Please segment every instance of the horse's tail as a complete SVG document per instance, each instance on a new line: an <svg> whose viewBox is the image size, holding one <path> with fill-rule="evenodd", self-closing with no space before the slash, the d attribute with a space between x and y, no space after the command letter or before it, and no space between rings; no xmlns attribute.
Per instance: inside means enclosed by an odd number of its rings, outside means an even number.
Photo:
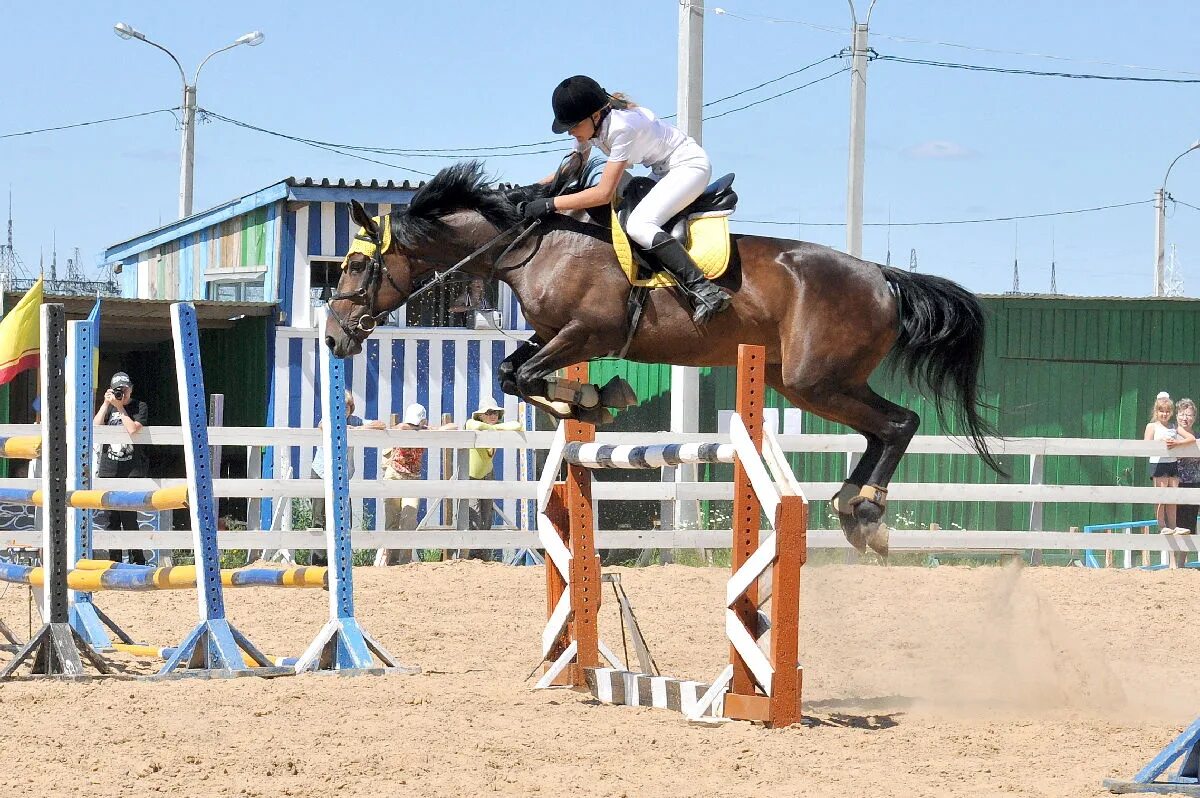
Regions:
<svg viewBox="0 0 1200 798"><path fill-rule="evenodd" d="M898 296L899 334L893 352L894 362L914 384L924 388L933 396L939 421L946 428L947 405L952 403L953 416L975 450L989 467L1002 474L1003 470L989 449L985 436L996 434L994 428L980 415L985 406L979 398L978 378L982 362L985 333L984 311L974 294L952 281L936 276L883 267L884 275Z"/></svg>

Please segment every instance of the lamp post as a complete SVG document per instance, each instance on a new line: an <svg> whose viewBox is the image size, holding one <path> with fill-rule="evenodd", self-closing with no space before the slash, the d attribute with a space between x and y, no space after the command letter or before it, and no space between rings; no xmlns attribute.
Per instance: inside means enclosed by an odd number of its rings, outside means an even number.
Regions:
<svg viewBox="0 0 1200 798"><path fill-rule="evenodd" d="M136 39L155 47L168 55L178 68L183 88L183 115L180 171L179 214L181 219L192 213L193 187L195 115L196 107L196 86L200 72L207 61L217 54L241 45L256 46L264 40L264 34L260 31L253 31L238 38L233 42L212 52L201 61L189 84L185 71L177 57L169 50L126 23L120 22L113 27L115 32L121 39Z"/></svg>
<svg viewBox="0 0 1200 798"><path fill-rule="evenodd" d="M1164 262L1166 209L1165 205L1167 196L1165 187L1171 170L1178 161L1189 153L1200 148L1200 140L1196 140L1188 149L1176 156L1169 166L1160 187L1155 193L1155 255L1154 278L1154 296L1165 296L1165 275Z"/></svg>

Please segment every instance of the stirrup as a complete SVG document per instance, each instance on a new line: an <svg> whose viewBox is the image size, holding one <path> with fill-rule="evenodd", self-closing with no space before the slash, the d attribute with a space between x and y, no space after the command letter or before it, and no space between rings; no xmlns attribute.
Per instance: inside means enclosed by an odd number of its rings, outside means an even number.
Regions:
<svg viewBox="0 0 1200 798"><path fill-rule="evenodd" d="M716 292L717 298L710 301L696 293L691 294L693 301L693 322L699 326L703 326L714 316L728 308L731 303L731 298L718 288L713 285L712 290Z"/></svg>

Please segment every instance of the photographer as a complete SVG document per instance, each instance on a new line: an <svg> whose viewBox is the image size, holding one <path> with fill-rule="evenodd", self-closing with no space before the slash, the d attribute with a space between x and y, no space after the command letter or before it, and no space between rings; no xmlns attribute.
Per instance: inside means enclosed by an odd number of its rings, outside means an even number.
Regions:
<svg viewBox="0 0 1200 798"><path fill-rule="evenodd" d="M129 376L123 372L117 372L113 376L93 423L99 425L120 425L131 435L141 430L147 420L148 408L146 402L132 400L133 387ZM148 463L144 448L130 443L117 444L107 444L103 446L96 471L96 478L143 478L148 476ZM106 529L110 531L138 531L137 512L108 510ZM145 564L144 552L140 549L130 549L129 558L130 563ZM109 559L118 562L122 560L123 549L109 549Z"/></svg>

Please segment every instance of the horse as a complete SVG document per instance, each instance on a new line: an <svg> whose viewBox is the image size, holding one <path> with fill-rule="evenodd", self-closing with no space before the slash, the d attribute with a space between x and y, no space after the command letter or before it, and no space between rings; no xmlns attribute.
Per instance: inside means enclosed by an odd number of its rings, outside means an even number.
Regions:
<svg viewBox="0 0 1200 798"><path fill-rule="evenodd" d="M671 289L651 290L639 325L631 331L626 306L632 288L613 254L608 208L553 216L538 223L522 223L521 204L533 198L582 190L592 167L564 165L548 185L493 187L479 162L460 162L441 171L416 192L408 206L374 219L355 201L351 216L361 228L329 305L325 342L337 357L355 356L377 322L406 301L422 281L441 280L451 268L509 284L536 335L503 362L498 375L503 391L533 400L548 395L547 379L566 366L617 354L634 361L685 366L734 366L739 343L764 345L767 353L766 381L793 405L856 430L866 438L866 450L832 501L846 538L862 554L869 548L886 557L888 531L883 522L889 481L919 425L919 415L878 395L867 381L886 358L934 400L939 420L951 418L977 454L993 469L1002 473L985 440L992 433L978 389L985 330L983 309L974 294L948 279L871 263L821 245L772 237L732 235L732 246L740 269L727 281L734 290L731 305L702 328L693 324L686 300ZM573 409L540 401L553 415L568 417Z"/></svg>

